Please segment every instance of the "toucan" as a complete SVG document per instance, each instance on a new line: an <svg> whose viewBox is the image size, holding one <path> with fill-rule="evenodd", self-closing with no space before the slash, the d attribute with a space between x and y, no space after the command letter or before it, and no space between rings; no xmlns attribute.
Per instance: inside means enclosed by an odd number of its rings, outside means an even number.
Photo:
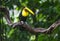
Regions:
<svg viewBox="0 0 60 41"><path fill-rule="evenodd" d="M28 7L24 7L21 12L19 16L19 20L25 22L26 22L27 16L28 18L29 13L32 13L30 14L34 16L34 12L30 9ZM20 29L21 31L25 29L21 26L20 25L21 28Z"/></svg>
<svg viewBox="0 0 60 41"><path fill-rule="evenodd" d="M19 16L20 21L21 21L25 22L30 12L33 16L34 14L34 12L30 9L28 7L24 7L21 12Z"/></svg>

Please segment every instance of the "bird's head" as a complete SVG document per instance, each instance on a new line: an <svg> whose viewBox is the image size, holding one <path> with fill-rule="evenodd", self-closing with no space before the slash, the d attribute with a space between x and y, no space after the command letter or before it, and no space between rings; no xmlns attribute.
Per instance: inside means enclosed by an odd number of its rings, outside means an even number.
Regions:
<svg viewBox="0 0 60 41"><path fill-rule="evenodd" d="M26 7L22 10L22 16L24 16L25 17L29 15L29 11L33 16L34 14L34 12L30 9Z"/></svg>

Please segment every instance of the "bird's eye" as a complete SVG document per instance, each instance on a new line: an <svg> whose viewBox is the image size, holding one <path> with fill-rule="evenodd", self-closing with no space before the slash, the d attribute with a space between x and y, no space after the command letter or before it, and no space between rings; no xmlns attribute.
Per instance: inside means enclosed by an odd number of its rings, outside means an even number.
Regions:
<svg viewBox="0 0 60 41"><path fill-rule="evenodd" d="M26 9L24 10L28 12L28 10Z"/></svg>

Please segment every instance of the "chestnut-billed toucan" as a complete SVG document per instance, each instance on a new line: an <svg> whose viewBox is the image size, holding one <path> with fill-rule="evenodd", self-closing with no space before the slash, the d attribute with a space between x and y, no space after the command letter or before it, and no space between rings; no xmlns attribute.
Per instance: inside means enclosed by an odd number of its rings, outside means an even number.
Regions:
<svg viewBox="0 0 60 41"><path fill-rule="evenodd" d="M28 7L24 7L21 12L19 18L21 19L19 20L25 22L30 12L33 16L34 14L34 12L30 9Z"/></svg>
<svg viewBox="0 0 60 41"><path fill-rule="evenodd" d="M19 16L20 21L26 22L26 20L30 12L33 16L34 14L34 12L30 9L26 7L24 7L21 12ZM20 25L21 28L20 29L21 31L26 30L21 26Z"/></svg>

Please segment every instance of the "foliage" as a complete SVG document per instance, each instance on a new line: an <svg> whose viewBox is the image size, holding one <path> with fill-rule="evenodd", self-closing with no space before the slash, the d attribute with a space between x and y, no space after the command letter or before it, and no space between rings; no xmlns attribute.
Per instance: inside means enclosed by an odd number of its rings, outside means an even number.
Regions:
<svg viewBox="0 0 60 41"><path fill-rule="evenodd" d="M30 15L28 16L27 21L26 21L28 24L30 24L31 26L33 26L33 27L43 27L43 28L47 28L53 23L57 20L60 19L60 0L0 0L0 6L5 6L6 7L9 8L9 11L10 11L10 16L13 23L18 22L19 21L19 17L18 16L19 16L19 14L21 12L21 10L23 8L23 6L26 6L28 7L31 9L35 12L35 16L32 16ZM0 32L0 35L1 37L0 37L0 41L2 39L2 41L35 41L36 40L36 41L60 41L60 28L59 27L53 31L53 33L50 34L42 34L40 33L37 38L36 38L36 35L33 35L29 32L24 30L22 31L19 30L18 27L16 29L12 29L12 27L8 26L7 22L6 21L4 17L2 17L3 16L2 13L0 12L0 25L1 27L0 27L0 30L1 32ZM4 13L4 12L3 13ZM37 39L37 40L36 39Z"/></svg>

